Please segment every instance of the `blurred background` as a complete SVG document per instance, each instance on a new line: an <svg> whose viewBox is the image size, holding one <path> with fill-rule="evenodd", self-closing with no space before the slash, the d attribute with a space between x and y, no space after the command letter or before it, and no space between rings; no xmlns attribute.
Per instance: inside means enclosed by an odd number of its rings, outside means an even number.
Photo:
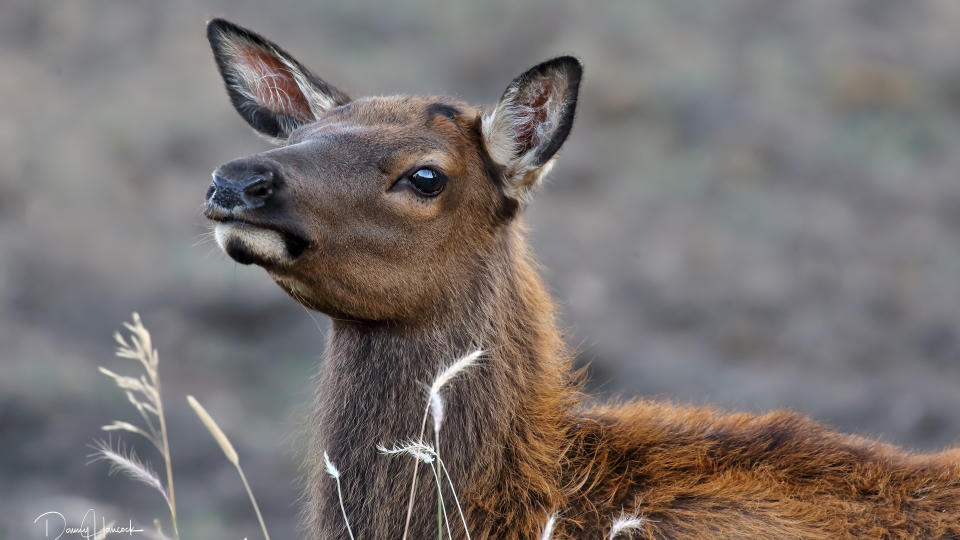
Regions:
<svg viewBox="0 0 960 540"><path fill-rule="evenodd" d="M587 66L576 125L547 186L527 213L533 242L581 363L590 365L591 389L606 397L643 395L755 411L787 406L835 427L928 451L960 442L960 5L957 1L831 0L630 1L596 4L578 1L492 2L296 1L1 0L0 19L0 371L0 539L43 538L33 518L54 509L76 522L89 507L108 518L145 524L165 515L163 503L148 487L106 475L106 464L85 464L100 426L114 419L136 420L125 398L95 367L135 373L131 361L113 358L111 334L136 309L159 347L183 538L257 538L259 533L240 480L184 401L185 394L197 394L235 443L274 538L295 538L297 460L293 432L311 392L328 322L293 303L258 268L237 266L208 241L200 208L211 170L224 161L267 148L231 109L204 38L204 21L222 15L276 40L322 77L352 94L439 93L491 104L513 77L546 57L566 52L579 55ZM160 467L144 441L124 437Z"/></svg>

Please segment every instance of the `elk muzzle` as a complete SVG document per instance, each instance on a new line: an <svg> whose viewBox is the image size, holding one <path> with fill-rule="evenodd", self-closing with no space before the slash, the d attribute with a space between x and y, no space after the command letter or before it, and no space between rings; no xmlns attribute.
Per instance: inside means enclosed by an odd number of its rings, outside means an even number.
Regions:
<svg viewBox="0 0 960 540"><path fill-rule="evenodd" d="M213 172L213 180L207 191L204 212L205 216L215 222L214 233L217 243L231 258L242 264L256 264L266 267L271 267L291 261L300 255L310 243L292 227L286 225L284 206L282 194L283 188L280 171L270 164L256 159L244 158L227 163Z"/></svg>

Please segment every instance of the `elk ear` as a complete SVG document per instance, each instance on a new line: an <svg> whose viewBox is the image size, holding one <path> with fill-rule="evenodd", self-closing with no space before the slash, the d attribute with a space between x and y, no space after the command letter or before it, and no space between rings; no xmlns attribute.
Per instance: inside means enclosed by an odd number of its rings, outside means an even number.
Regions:
<svg viewBox="0 0 960 540"><path fill-rule="evenodd" d="M255 33L223 19L213 19L207 25L207 33L219 71L224 81L231 101L238 112L252 127L262 134L274 139L284 140L298 127L315 120L327 110L350 101L347 96L314 75L280 47Z"/></svg>
<svg viewBox="0 0 960 540"><path fill-rule="evenodd" d="M492 159L503 167L506 194L524 203L552 166L552 159L568 135L572 125L582 73L582 66L579 60L569 55L546 61L532 68L512 81L493 110L482 117L482 132L485 146Z"/></svg>

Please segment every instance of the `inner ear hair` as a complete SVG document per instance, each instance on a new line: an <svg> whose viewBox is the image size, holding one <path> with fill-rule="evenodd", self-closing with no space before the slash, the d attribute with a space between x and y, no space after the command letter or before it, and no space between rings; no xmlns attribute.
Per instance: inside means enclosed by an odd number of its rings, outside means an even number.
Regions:
<svg viewBox="0 0 960 540"><path fill-rule="evenodd" d="M258 34L222 19L214 19L208 23L208 37L220 72L234 107L257 131L272 138L284 139L296 128L317 118L329 109L349 101L347 96L314 75L284 50Z"/></svg>
<svg viewBox="0 0 960 540"><path fill-rule="evenodd" d="M482 118L482 132L487 151L494 160L503 167L511 189L519 199L525 198L530 189L541 182L550 168L551 161L567 137L572 126L582 73L582 64L575 58L568 55L549 60L535 66L512 81L493 110Z"/></svg>

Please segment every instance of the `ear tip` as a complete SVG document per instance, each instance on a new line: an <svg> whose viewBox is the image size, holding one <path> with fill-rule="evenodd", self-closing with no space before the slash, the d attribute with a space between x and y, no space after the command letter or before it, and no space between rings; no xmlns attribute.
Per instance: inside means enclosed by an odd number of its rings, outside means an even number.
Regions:
<svg viewBox="0 0 960 540"><path fill-rule="evenodd" d="M218 31L235 25L229 21L225 19L219 17L215 17L207 21L206 26L207 32Z"/></svg>
<svg viewBox="0 0 960 540"><path fill-rule="evenodd" d="M564 72L569 79L578 81L582 78L583 70L583 63L578 57L570 55L562 55L545 61L531 69L530 72L543 73L550 70L558 70Z"/></svg>
<svg viewBox="0 0 960 540"><path fill-rule="evenodd" d="M564 55L557 57L553 60L569 66L574 67L582 70L583 66L583 62L577 57L572 55Z"/></svg>
<svg viewBox="0 0 960 540"><path fill-rule="evenodd" d="M215 17L206 22L206 29L208 40L213 44L215 44L232 34L240 36L251 36L250 31L228 20L219 17Z"/></svg>
<svg viewBox="0 0 960 540"><path fill-rule="evenodd" d="M219 17L210 19L206 24L206 32L208 40L212 43L214 43L231 28L235 27L235 25L225 19Z"/></svg>
<svg viewBox="0 0 960 540"><path fill-rule="evenodd" d="M582 70L583 66L583 62L578 57L571 55L561 55L546 61L545 64L556 65L574 69Z"/></svg>

